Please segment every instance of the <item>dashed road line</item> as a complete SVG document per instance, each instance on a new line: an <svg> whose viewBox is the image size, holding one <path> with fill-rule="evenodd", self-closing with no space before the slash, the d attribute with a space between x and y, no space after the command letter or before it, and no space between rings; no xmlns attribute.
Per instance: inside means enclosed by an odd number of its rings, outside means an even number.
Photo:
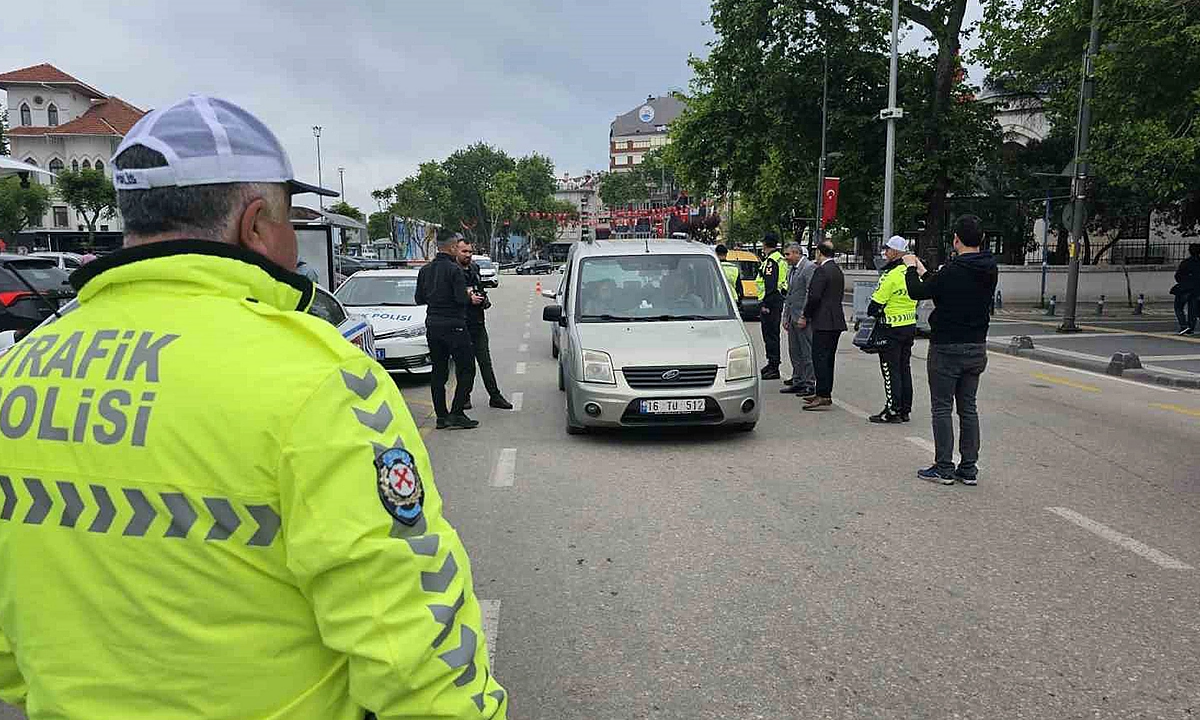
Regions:
<svg viewBox="0 0 1200 720"><path fill-rule="evenodd" d="M529 348L529 346L527 343L523 343L519 345L518 350L521 353L528 352Z"/></svg>
<svg viewBox="0 0 1200 720"><path fill-rule="evenodd" d="M1192 570L1193 567L1139 541L1067 508L1059 507L1047 507L1046 510L1100 537L1142 557L1166 569L1183 570Z"/></svg>
<svg viewBox="0 0 1200 720"><path fill-rule="evenodd" d="M521 411L523 405L523 392L514 392L511 398L511 402L513 406L513 412Z"/></svg>
<svg viewBox="0 0 1200 720"><path fill-rule="evenodd" d="M910 436L905 439L911 443L931 453L936 453L936 448L933 442L925 438L913 436ZM961 455L956 451L953 456L955 464L961 461Z"/></svg>
<svg viewBox="0 0 1200 720"><path fill-rule="evenodd" d="M522 339L526 340L530 339L531 335L531 331L527 331L523 334Z"/></svg>
<svg viewBox="0 0 1200 720"><path fill-rule="evenodd" d="M493 487L512 487L514 484L517 448L505 448L501 450L499 457L491 475L490 484Z"/></svg>
<svg viewBox="0 0 1200 720"><path fill-rule="evenodd" d="M861 419L866 419L869 417L869 413L839 399L833 399L833 404L850 414Z"/></svg>
<svg viewBox="0 0 1200 720"><path fill-rule="evenodd" d="M1154 403L1150 406L1157 409L1165 410L1193 417L1200 417L1200 410L1196 409L1188 408L1172 404Z"/></svg>
<svg viewBox="0 0 1200 720"><path fill-rule="evenodd" d="M515 370L515 374L520 375L525 375L527 366L525 362L517 362Z"/></svg>
<svg viewBox="0 0 1200 720"><path fill-rule="evenodd" d="M1082 384L1059 376L1051 375L1044 373L1033 373L1032 376L1037 379L1072 388L1088 392L1100 393L1100 388L1095 386Z"/></svg>
<svg viewBox="0 0 1200 720"><path fill-rule="evenodd" d="M495 653L499 631L499 623L501 600L479 599L482 619L482 628L486 641L489 666L493 674L495 673Z"/></svg>

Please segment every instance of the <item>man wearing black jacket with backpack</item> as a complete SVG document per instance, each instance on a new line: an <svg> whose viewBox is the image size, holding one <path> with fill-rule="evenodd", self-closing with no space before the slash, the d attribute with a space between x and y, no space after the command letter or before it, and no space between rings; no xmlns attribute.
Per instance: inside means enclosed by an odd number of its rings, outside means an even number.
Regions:
<svg viewBox="0 0 1200 720"><path fill-rule="evenodd" d="M954 226L953 246L957 256L936 272L928 272L916 255L905 255L906 284L912 300L932 299L936 307L930 318L931 333L927 366L935 450L935 465L918 472L918 477L948 485L958 480L969 486L977 485L980 432L976 401L980 378L987 365L987 335L990 318L990 306L998 280L998 265L989 249L981 249L983 234L979 218L972 215L959 217ZM956 405L960 422L960 463L956 468L953 461L954 431L951 414Z"/></svg>

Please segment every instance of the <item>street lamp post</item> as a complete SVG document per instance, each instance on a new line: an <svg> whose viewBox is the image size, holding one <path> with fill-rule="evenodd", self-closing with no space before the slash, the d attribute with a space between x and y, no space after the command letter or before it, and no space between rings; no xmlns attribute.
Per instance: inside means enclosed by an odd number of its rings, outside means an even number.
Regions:
<svg viewBox="0 0 1200 720"><path fill-rule="evenodd" d="M313 126L312 130L316 141L316 145L318 165L318 185L323 185L321 170L321 159L320 146L321 126ZM323 196L319 196L319 206L322 212L324 208L323 201Z"/></svg>
<svg viewBox="0 0 1200 720"><path fill-rule="evenodd" d="M1065 313L1062 325L1058 328L1058 332L1065 333L1080 332L1076 322L1077 298L1080 267L1080 247L1083 230L1089 164L1085 157L1088 150L1092 96L1094 92L1093 63L1099 48L1099 36L1100 0L1093 0L1093 10L1088 48L1084 56L1074 163L1074 175L1072 188L1073 202L1069 271Z"/></svg>
<svg viewBox="0 0 1200 720"><path fill-rule="evenodd" d="M884 241L893 235L893 218L896 128L895 123L897 119L903 117L903 110L897 107L898 57L899 0L892 0L891 48L889 82L888 107L879 114L887 123L885 177L883 216L882 220Z"/></svg>
<svg viewBox="0 0 1200 720"><path fill-rule="evenodd" d="M345 167L339 167L338 169L340 181L340 198L343 202L345 201L344 188L344 177Z"/></svg>
<svg viewBox="0 0 1200 720"><path fill-rule="evenodd" d="M809 236L809 244L808 253L812 255L813 245L818 244L823 240L823 188L826 160L826 136L828 100L828 50L826 46L824 53L824 68L822 106L821 141L821 149L818 167L818 172L816 192L816 204L814 214L815 221L814 230Z"/></svg>

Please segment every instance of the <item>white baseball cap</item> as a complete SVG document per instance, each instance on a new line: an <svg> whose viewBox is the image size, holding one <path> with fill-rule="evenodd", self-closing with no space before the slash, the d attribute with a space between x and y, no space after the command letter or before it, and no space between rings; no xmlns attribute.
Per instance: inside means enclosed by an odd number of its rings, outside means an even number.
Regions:
<svg viewBox="0 0 1200 720"><path fill-rule="evenodd" d="M112 159L114 186L119 190L142 190L165 187L181 187L233 183L287 183L292 194L312 192L324 196L337 196L338 192L295 180L289 157L277 138L266 125L248 111L229 101L204 95L191 95L167 107L152 111L139 120L121 142ZM118 169L116 160L126 149L138 145L157 151L166 159L167 166L141 169Z"/></svg>
<svg viewBox="0 0 1200 720"><path fill-rule="evenodd" d="M900 235L895 235L889 238L885 244L886 247L899 252L907 252L909 247L908 241Z"/></svg>

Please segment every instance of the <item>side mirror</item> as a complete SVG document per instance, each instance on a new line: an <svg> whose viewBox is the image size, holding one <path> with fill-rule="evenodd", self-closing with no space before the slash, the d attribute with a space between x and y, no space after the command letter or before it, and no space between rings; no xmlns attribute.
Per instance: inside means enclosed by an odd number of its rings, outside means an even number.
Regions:
<svg viewBox="0 0 1200 720"><path fill-rule="evenodd" d="M554 322L565 326L565 320L562 306L558 305L551 305L543 307L543 320L549 322Z"/></svg>

